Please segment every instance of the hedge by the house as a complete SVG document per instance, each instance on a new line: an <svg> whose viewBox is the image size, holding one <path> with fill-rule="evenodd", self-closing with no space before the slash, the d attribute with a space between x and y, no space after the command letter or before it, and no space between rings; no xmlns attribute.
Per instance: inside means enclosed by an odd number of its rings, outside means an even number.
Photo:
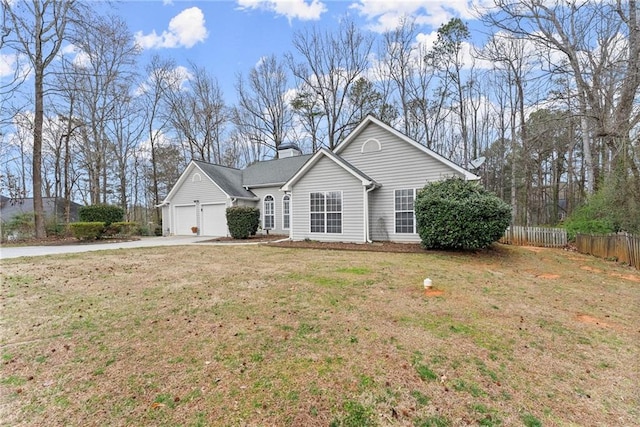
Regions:
<svg viewBox="0 0 640 427"><path fill-rule="evenodd" d="M259 225L260 211L256 208L245 206L240 206L238 207L231 207L226 209L227 226L231 235L234 239L245 239L252 235L256 234Z"/></svg>
<svg viewBox="0 0 640 427"><path fill-rule="evenodd" d="M121 235L124 236L130 236L139 232L139 227L138 223L134 222L114 222L105 227L104 235L109 236Z"/></svg>
<svg viewBox="0 0 640 427"><path fill-rule="evenodd" d="M71 230L74 237L81 240L96 240L101 236L104 231L105 227L105 222L77 222L75 223L70 223L69 225Z"/></svg>
<svg viewBox="0 0 640 427"><path fill-rule="evenodd" d="M124 211L122 207L102 204L98 204L96 205L84 206L79 209L79 218L80 222L104 222L105 226L109 226L111 223L122 222L124 218Z"/></svg>
<svg viewBox="0 0 640 427"><path fill-rule="evenodd" d="M425 248L458 249L472 250L484 248L499 240L510 223L511 209L509 205L474 182L465 181L459 178L451 178L446 180L427 184L418 194L415 203L415 211L418 232Z"/></svg>

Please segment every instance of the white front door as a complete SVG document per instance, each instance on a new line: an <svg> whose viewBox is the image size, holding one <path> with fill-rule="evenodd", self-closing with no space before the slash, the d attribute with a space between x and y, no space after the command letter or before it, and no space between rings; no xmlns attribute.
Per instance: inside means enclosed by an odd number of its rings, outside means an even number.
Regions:
<svg viewBox="0 0 640 427"><path fill-rule="evenodd" d="M227 236L226 205L227 204L222 203L223 204L201 204L201 227L202 225L201 235L210 236Z"/></svg>

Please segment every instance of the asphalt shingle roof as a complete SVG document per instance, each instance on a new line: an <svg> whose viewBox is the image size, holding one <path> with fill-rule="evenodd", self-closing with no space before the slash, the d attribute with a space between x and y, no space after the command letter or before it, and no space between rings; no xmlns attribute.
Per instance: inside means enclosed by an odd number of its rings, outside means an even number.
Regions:
<svg viewBox="0 0 640 427"><path fill-rule="evenodd" d="M242 178L242 171L234 168L212 164L201 161L193 160L200 168L204 172L228 195L231 197L250 198L255 198L254 194L243 187Z"/></svg>
<svg viewBox="0 0 640 427"><path fill-rule="evenodd" d="M279 159L257 162L249 166L242 171L243 175L243 185L251 187L263 186L269 184L283 184L291 178L303 165L312 155L301 155Z"/></svg>
<svg viewBox="0 0 640 427"><path fill-rule="evenodd" d="M0 220L7 221L14 217L15 215L34 212L34 203L33 198L13 199L3 196L0 199ZM64 199L60 198L59 199L53 198L43 197L43 207L45 216L53 216L56 211L59 218L61 218L64 214ZM78 216L78 209L83 206L72 201L70 205L71 209L70 215L72 220L77 220Z"/></svg>

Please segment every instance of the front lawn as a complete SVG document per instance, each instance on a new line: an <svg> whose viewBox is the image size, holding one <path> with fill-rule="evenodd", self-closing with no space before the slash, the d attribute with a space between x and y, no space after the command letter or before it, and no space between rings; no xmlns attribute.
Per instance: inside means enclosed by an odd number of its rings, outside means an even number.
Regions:
<svg viewBox="0 0 640 427"><path fill-rule="evenodd" d="M500 245L476 255L439 252L412 254L242 246L227 247L197 246L123 250L1 261L1 335L0 424L5 425L165 425L204 426L212 425L345 426L386 425L444 426L471 425L634 425L640 418L638 393L640 341L640 273L599 259L560 250L519 248ZM426 296L421 283L430 277L436 289Z"/></svg>

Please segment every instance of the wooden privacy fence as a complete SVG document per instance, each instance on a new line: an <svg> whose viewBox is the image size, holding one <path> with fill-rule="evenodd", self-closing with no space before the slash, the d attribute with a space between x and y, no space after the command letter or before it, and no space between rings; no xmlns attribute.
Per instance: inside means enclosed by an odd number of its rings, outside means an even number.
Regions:
<svg viewBox="0 0 640 427"><path fill-rule="evenodd" d="M523 246L558 247L562 247L566 246L568 242L566 230L560 228L538 227L510 226L505 232L503 237L500 239L500 243Z"/></svg>
<svg viewBox="0 0 640 427"><path fill-rule="evenodd" d="M587 254L607 259L615 260L619 262L626 263L635 268L640 270L640 236L622 232L615 234L596 235L588 234L577 234L575 244L577 249L580 253Z"/></svg>

